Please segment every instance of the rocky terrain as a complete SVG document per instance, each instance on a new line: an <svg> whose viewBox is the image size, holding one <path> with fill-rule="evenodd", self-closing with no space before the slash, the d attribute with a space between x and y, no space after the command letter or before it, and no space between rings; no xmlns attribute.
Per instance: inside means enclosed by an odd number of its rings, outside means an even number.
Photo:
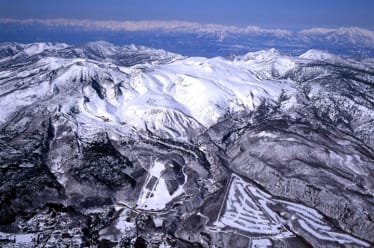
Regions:
<svg viewBox="0 0 374 248"><path fill-rule="evenodd" d="M273 49L227 58L185 57L160 50L134 46L116 46L102 41L75 46L47 43L20 44L3 42L0 46L0 247L370 247L374 242L374 60L345 58L313 49L297 57L286 56Z"/></svg>

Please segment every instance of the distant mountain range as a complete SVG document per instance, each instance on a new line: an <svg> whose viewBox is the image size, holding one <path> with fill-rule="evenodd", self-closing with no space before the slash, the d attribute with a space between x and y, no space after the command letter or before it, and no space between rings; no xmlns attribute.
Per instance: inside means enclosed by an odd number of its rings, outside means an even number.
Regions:
<svg viewBox="0 0 374 248"><path fill-rule="evenodd" d="M285 53L296 55L300 54L309 49L318 49L330 51L336 54L360 57L374 57L374 31L357 27L323 28L314 28L298 30L260 28L256 26L239 27L214 24L204 24L192 22L176 21L102 21L67 19L0 19L0 42L14 41L23 43L45 41L62 42L76 44L96 40L105 40L117 44L135 44L164 49L185 55L202 56L224 56L262 49L275 48Z"/></svg>

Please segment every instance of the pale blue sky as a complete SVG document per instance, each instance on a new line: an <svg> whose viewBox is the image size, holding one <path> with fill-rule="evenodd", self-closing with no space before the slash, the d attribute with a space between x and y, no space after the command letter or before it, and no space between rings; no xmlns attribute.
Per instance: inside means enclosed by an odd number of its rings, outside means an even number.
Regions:
<svg viewBox="0 0 374 248"><path fill-rule="evenodd" d="M64 18L106 20L177 20L194 21L204 23L215 23L240 26L255 25L266 27L274 27L291 28L324 26L322 27L355 26L370 28L374 28L374 0L225 0L187 0L183 1L173 0L105 0L100 1L96 0L0 0L0 18L15 18L19 19L30 18Z"/></svg>

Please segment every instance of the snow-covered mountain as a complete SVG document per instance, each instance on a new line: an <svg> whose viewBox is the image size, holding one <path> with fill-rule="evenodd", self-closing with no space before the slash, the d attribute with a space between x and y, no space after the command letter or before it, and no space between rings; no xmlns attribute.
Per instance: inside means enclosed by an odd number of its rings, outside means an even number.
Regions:
<svg viewBox="0 0 374 248"><path fill-rule="evenodd" d="M133 47L118 47L102 42L86 44L83 48L69 47L63 44L46 44L14 45L22 48L12 56L1 59L5 63L11 65L20 58L35 61L27 65L11 70L6 70L1 73L2 78L6 78L6 82L1 86L4 96L0 106L3 110L1 123L8 121L16 111L26 106L46 101L53 103L64 113L95 127L98 122L120 128L130 127L142 130L148 129L162 136L173 138L190 139L231 113L242 111L252 111L266 101L275 102L283 91L293 92L292 85L276 81L262 80L258 68L265 73L265 69L253 65L248 61L239 60L232 61L221 58L187 58L165 52ZM285 62L287 58L280 58L275 62L266 66L271 66L274 73L284 74L293 68ZM129 66L123 66L123 59L115 57L119 54L134 59ZM263 51L263 58L270 59L272 51ZM23 77L21 98L19 90L19 77ZM6 44L7 49L16 50L12 45ZM145 54L146 59L136 57ZM75 96L67 99L66 95ZM73 58L65 58L71 54Z"/></svg>
<svg viewBox="0 0 374 248"><path fill-rule="evenodd" d="M372 179L374 171L374 67L371 59L359 60L344 58L324 51L310 50L297 57L287 56L274 49L253 52L230 58L188 57L140 46L117 46L104 42L94 42L76 46L52 43L36 43L30 44L2 43L0 49L0 243L6 247L15 244L53 245L61 243L89 246L118 247L153 243L163 247L231 247L235 239L236 247L261 245L309 246L324 247L328 246L367 247L373 242L374 186Z"/></svg>
<svg viewBox="0 0 374 248"><path fill-rule="evenodd" d="M374 32L369 30L356 27L350 27L348 28L329 29L323 28L315 28L302 30L298 33L303 37L310 40L311 42L315 41L335 43L345 43L353 45L357 45L359 44L366 47L370 48L374 46Z"/></svg>

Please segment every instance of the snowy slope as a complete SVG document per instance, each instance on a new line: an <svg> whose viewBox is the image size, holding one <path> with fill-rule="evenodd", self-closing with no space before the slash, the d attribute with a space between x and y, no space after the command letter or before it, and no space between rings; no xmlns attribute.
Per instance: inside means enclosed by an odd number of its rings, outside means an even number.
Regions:
<svg viewBox="0 0 374 248"><path fill-rule="evenodd" d="M297 57L284 56L274 49L249 53L230 60L219 57L213 58L193 57L187 58L160 50L131 46L117 47L105 42L87 43L80 47L61 44L38 43L25 45L11 44L4 44L3 47L12 47L16 53L2 59L5 68L0 73L0 89L2 93L0 106L2 110L0 123L4 123L17 111L24 107L42 104L43 101L49 101L48 109L58 109L76 120L84 130L95 130L98 124L126 132L133 129L148 131L164 137L180 139L189 139L231 114L242 111L255 111L262 103L272 104L277 102L282 93L290 98L282 106L289 108L295 105L299 84L289 78L303 65L320 61L356 66L360 69L366 69L357 62L345 60L335 55L313 49ZM23 56L22 62L29 59L30 63L18 63L19 56ZM325 72L318 71L320 76Z"/></svg>
<svg viewBox="0 0 374 248"><path fill-rule="evenodd" d="M261 66L255 67L247 61L232 61L217 57L210 59L197 57L191 58L186 58L175 56L174 60L160 64L148 63L125 67L116 65L111 62L101 62L85 58L70 58L44 57L31 64L20 67L14 71L4 70L0 73L2 85L3 96L0 105L2 112L2 122L8 120L16 110L31 104L37 104L42 101L47 100L54 103L50 108L59 108L65 113L87 125L97 126L97 122L102 122L102 125L129 126L142 130L149 130L165 137L188 138L215 124L218 120L228 114L246 110L253 110L265 101L275 101L279 96L282 90L292 91L291 86L280 82L260 79L255 73L257 69L264 70ZM104 56L114 55L116 47L112 46L107 47L102 43L89 43L88 47L94 48ZM24 53L34 55L48 49L49 45L33 44L24 46ZM62 49L66 49L66 45L56 45L59 54ZM19 88L15 82L20 80L21 76L23 88ZM282 65L281 71L287 70L290 65ZM131 51L138 49L130 46ZM158 58L162 61L163 57Z"/></svg>

